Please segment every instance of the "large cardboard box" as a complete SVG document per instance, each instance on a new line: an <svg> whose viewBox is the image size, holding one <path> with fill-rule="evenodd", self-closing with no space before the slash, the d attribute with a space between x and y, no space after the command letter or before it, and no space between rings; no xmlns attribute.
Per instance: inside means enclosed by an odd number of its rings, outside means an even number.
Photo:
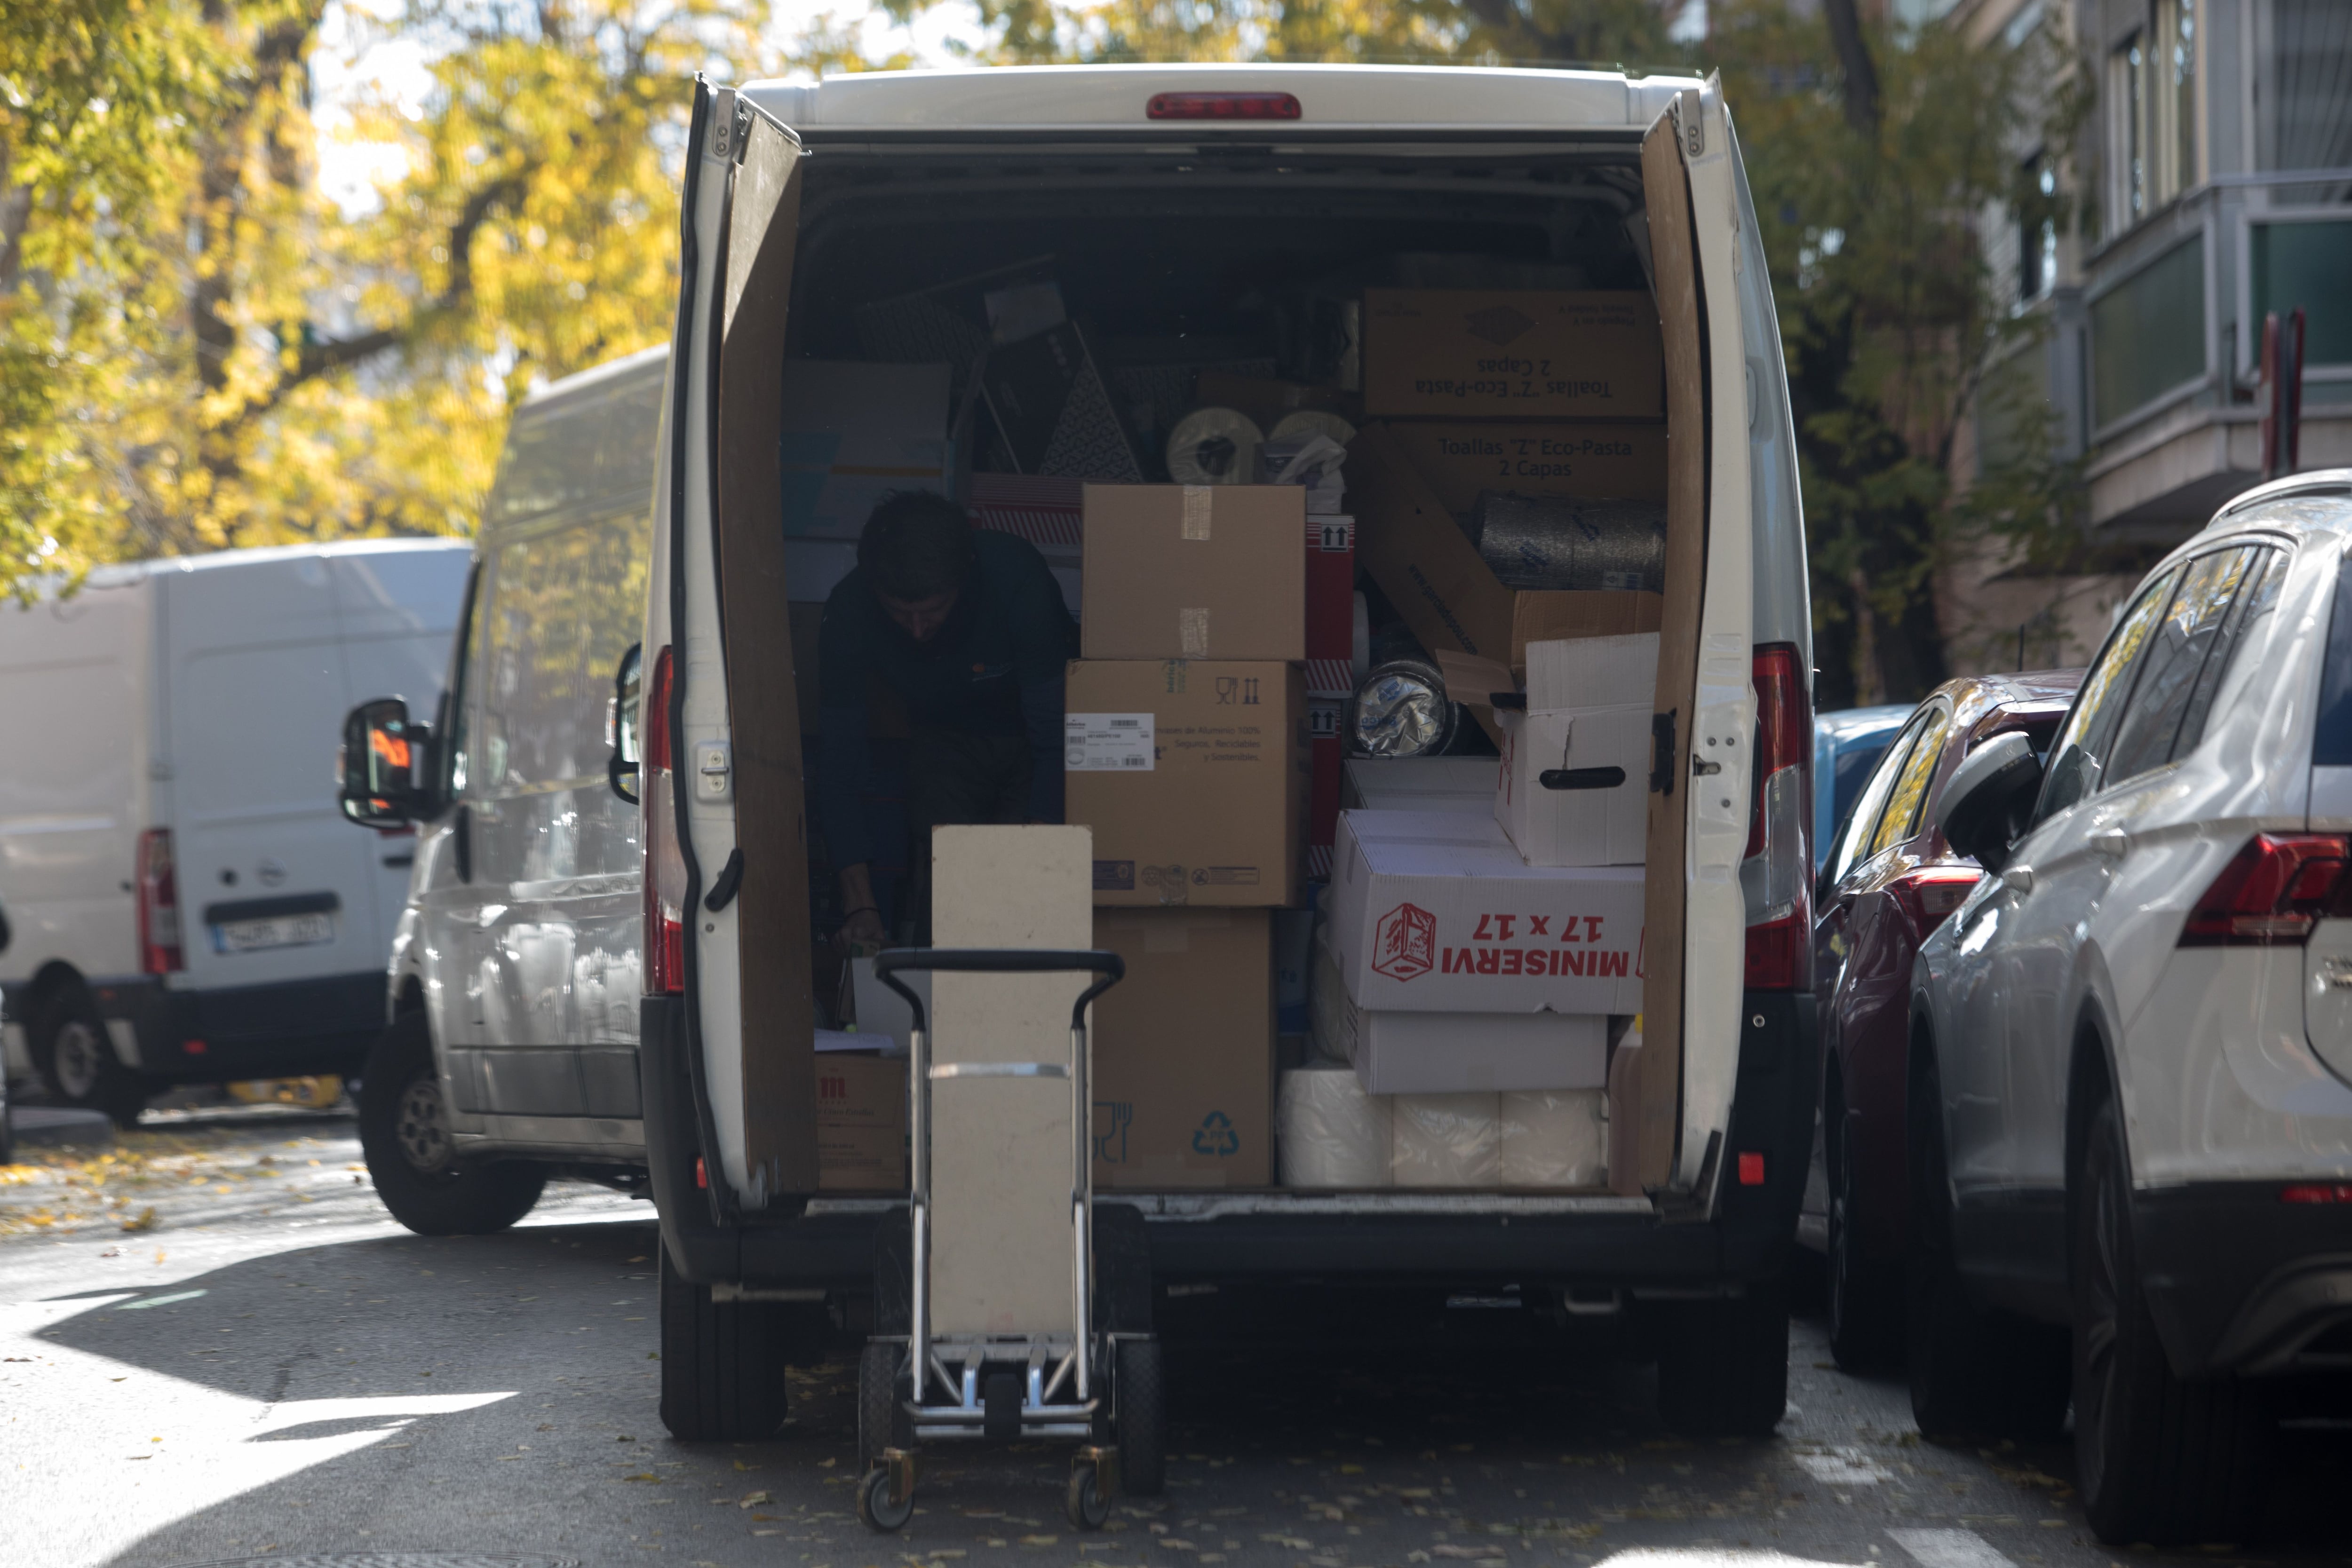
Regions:
<svg viewBox="0 0 2352 1568"><path fill-rule="evenodd" d="M1121 956L1127 975L1092 1008L1092 1126L1096 1184L1108 1189L1176 1190L1271 1186L1276 1076L1272 922L1265 909L1097 909L1094 945Z"/></svg>
<svg viewBox="0 0 2352 1568"><path fill-rule="evenodd" d="M1297 902L1303 814L1311 780L1307 707L1300 669L1280 663L1078 660L1068 666L1066 692L1066 817L1093 830L1094 899L1100 905L1285 906Z"/></svg>
<svg viewBox="0 0 2352 1568"><path fill-rule="evenodd" d="M1327 895L1333 945L1347 993L1360 1008L1431 1012L1639 1013L1643 1006L1644 872L1641 866L1528 867L1492 819L1455 813L1348 811L1340 818L1333 883Z"/></svg>
<svg viewBox="0 0 2352 1568"><path fill-rule="evenodd" d="M1363 298L1364 408L1372 417L1646 419L1664 416L1664 348L1654 300L1645 291L1487 290L1367 288Z"/></svg>
<svg viewBox="0 0 2352 1568"><path fill-rule="evenodd" d="M1316 1021L1318 1045L1327 1041L1349 1061L1366 1092L1378 1094L1507 1090L1562 1090L1602 1087L1606 1078L1606 1015L1500 1012L1430 1012L1362 1009L1347 996L1327 929L1318 935L1317 961L1329 975L1316 990L1317 1002L1335 1016Z"/></svg>
<svg viewBox="0 0 2352 1568"><path fill-rule="evenodd" d="M1383 428L1406 460L1456 519L1470 517L1481 492L1587 498L1664 499L1666 492L1667 428L1662 423L1471 423L1415 421L1386 423Z"/></svg>
<svg viewBox="0 0 2352 1568"><path fill-rule="evenodd" d="M817 1054L817 1134L820 1189L904 1192L908 1186L906 1060L841 1051Z"/></svg>
<svg viewBox="0 0 2352 1568"><path fill-rule="evenodd" d="M1306 658L1305 490L1297 486L1087 486L1085 495L1082 655L1088 660L1204 659L1297 661Z"/></svg>
<svg viewBox="0 0 2352 1568"><path fill-rule="evenodd" d="M790 360L783 366L779 454L782 485L782 528L789 537L856 540L876 505L895 490L947 490L950 366ZM794 585L795 597L821 598L823 594Z"/></svg>
<svg viewBox="0 0 2352 1568"><path fill-rule="evenodd" d="M1641 591L1517 591L1501 584L1434 492L1408 462L1388 425L1363 429L1349 447L1350 500L1358 524L1357 556L1425 648L1486 655L1522 671L1531 642L1653 632L1662 625L1663 595Z"/></svg>

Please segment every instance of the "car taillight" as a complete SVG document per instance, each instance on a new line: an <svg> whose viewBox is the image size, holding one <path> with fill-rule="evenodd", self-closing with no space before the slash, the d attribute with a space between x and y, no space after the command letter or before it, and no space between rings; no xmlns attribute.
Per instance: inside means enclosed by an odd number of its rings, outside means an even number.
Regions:
<svg viewBox="0 0 2352 1568"><path fill-rule="evenodd" d="M2347 841L2344 835L2311 834L2284 835L2258 834L2225 866L2192 908L2179 937L2180 946L2300 945L2316 921L2333 909L2347 860Z"/></svg>
<svg viewBox="0 0 2352 1568"><path fill-rule="evenodd" d="M1910 916L1917 934L1923 937L1962 904L1983 875L1979 870L1972 866L1927 866L1910 871L1888 884L1887 889Z"/></svg>
<svg viewBox="0 0 2352 1568"><path fill-rule="evenodd" d="M2292 1205L2322 1205L2352 1204L2352 1184L2313 1183L2290 1185L2281 1188L2278 1196L2282 1202Z"/></svg>
<svg viewBox="0 0 2352 1568"><path fill-rule="evenodd" d="M1749 839L1740 873L1747 913L1745 986L1752 989L1797 990L1811 986L1810 870L1807 827L1810 821L1811 730L1806 672L1798 650L1790 644L1771 644L1755 650L1751 676L1759 702L1755 746L1757 779Z"/></svg>
<svg viewBox="0 0 2352 1568"><path fill-rule="evenodd" d="M1300 101L1288 92L1166 92L1151 96L1147 104L1147 117L1152 120L1298 120L1303 116Z"/></svg>
<svg viewBox="0 0 2352 1568"><path fill-rule="evenodd" d="M142 973L156 975L184 969L184 951L171 831L160 828L144 831L137 841L137 909Z"/></svg>
<svg viewBox="0 0 2352 1568"><path fill-rule="evenodd" d="M645 690L641 717L643 800L645 989L648 995L680 994L684 990L683 907L687 878L684 858L677 838L670 709L674 667L672 648L660 649Z"/></svg>

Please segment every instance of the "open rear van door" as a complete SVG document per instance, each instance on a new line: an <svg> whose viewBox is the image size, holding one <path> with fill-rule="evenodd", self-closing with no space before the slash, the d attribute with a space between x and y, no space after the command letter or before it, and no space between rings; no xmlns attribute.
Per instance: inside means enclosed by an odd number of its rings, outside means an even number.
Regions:
<svg viewBox="0 0 2352 1568"><path fill-rule="evenodd" d="M723 1212L817 1188L814 1017L801 739L783 573L781 476L776 459L786 327L800 195L801 145L793 133L734 91L698 79L684 195L685 288L673 361L666 521L670 598L647 644L649 702L662 695L661 653L670 655L666 724L648 714L648 758L657 764L656 735L671 737L667 789L646 791L648 813L667 795L670 831L685 873L661 918L676 922L690 1041L698 1051L706 1138L719 1154L709 1182ZM659 843L649 837L649 887L659 883ZM666 935L655 925L646 933L649 957Z"/></svg>
<svg viewBox="0 0 2352 1568"><path fill-rule="evenodd" d="M1738 871L1749 833L1756 710L1751 685L1752 548L1746 374L1737 277L1740 214L1719 78L1680 94L1645 135L1642 162L1650 250L1665 356L1669 444L1666 556L1646 846L1643 1044L1628 1084L1634 1136L1633 1158L1610 1160L1620 1190L1684 1189L1717 1180L1738 1065L1746 917Z"/></svg>

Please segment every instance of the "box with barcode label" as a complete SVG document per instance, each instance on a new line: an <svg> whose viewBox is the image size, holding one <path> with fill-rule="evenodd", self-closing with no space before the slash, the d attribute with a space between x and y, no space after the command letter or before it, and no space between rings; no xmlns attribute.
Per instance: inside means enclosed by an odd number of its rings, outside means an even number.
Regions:
<svg viewBox="0 0 2352 1568"><path fill-rule="evenodd" d="M1079 660L1067 666L1066 748L1066 821L1092 829L1096 904L1114 906L1202 905L1283 907L1297 898L1303 818L1311 780L1309 716L1302 672L1295 665L1273 662Z"/></svg>

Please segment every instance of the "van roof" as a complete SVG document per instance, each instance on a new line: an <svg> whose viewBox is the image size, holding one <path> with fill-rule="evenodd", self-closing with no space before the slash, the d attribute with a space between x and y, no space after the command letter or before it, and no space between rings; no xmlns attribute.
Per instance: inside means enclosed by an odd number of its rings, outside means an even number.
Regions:
<svg viewBox="0 0 2352 1568"><path fill-rule="evenodd" d="M358 539L328 543L252 548L113 564L93 569L87 581L94 587L120 586L144 577L173 573L208 572L295 559L447 550L471 551L474 542L467 538L442 537ZM54 591L54 585L47 585L46 591Z"/></svg>
<svg viewBox="0 0 2352 1568"><path fill-rule="evenodd" d="M661 365L665 375L670 347L666 341L559 379L533 391L517 404L518 416L528 411L534 414L556 412L566 401L637 374L648 366Z"/></svg>
<svg viewBox="0 0 2352 1568"><path fill-rule="evenodd" d="M1678 92L1700 85L1688 76L1633 77L1612 69L1286 64L1155 64L1151 65L1015 67L847 74L813 83L761 80L740 89L751 100L797 131L1145 131L1194 141L1205 135L1236 136L1257 141L1328 132L1636 131L1647 128ZM1150 120L1145 107L1156 93L1190 91L1288 92L1300 101L1297 120Z"/></svg>

